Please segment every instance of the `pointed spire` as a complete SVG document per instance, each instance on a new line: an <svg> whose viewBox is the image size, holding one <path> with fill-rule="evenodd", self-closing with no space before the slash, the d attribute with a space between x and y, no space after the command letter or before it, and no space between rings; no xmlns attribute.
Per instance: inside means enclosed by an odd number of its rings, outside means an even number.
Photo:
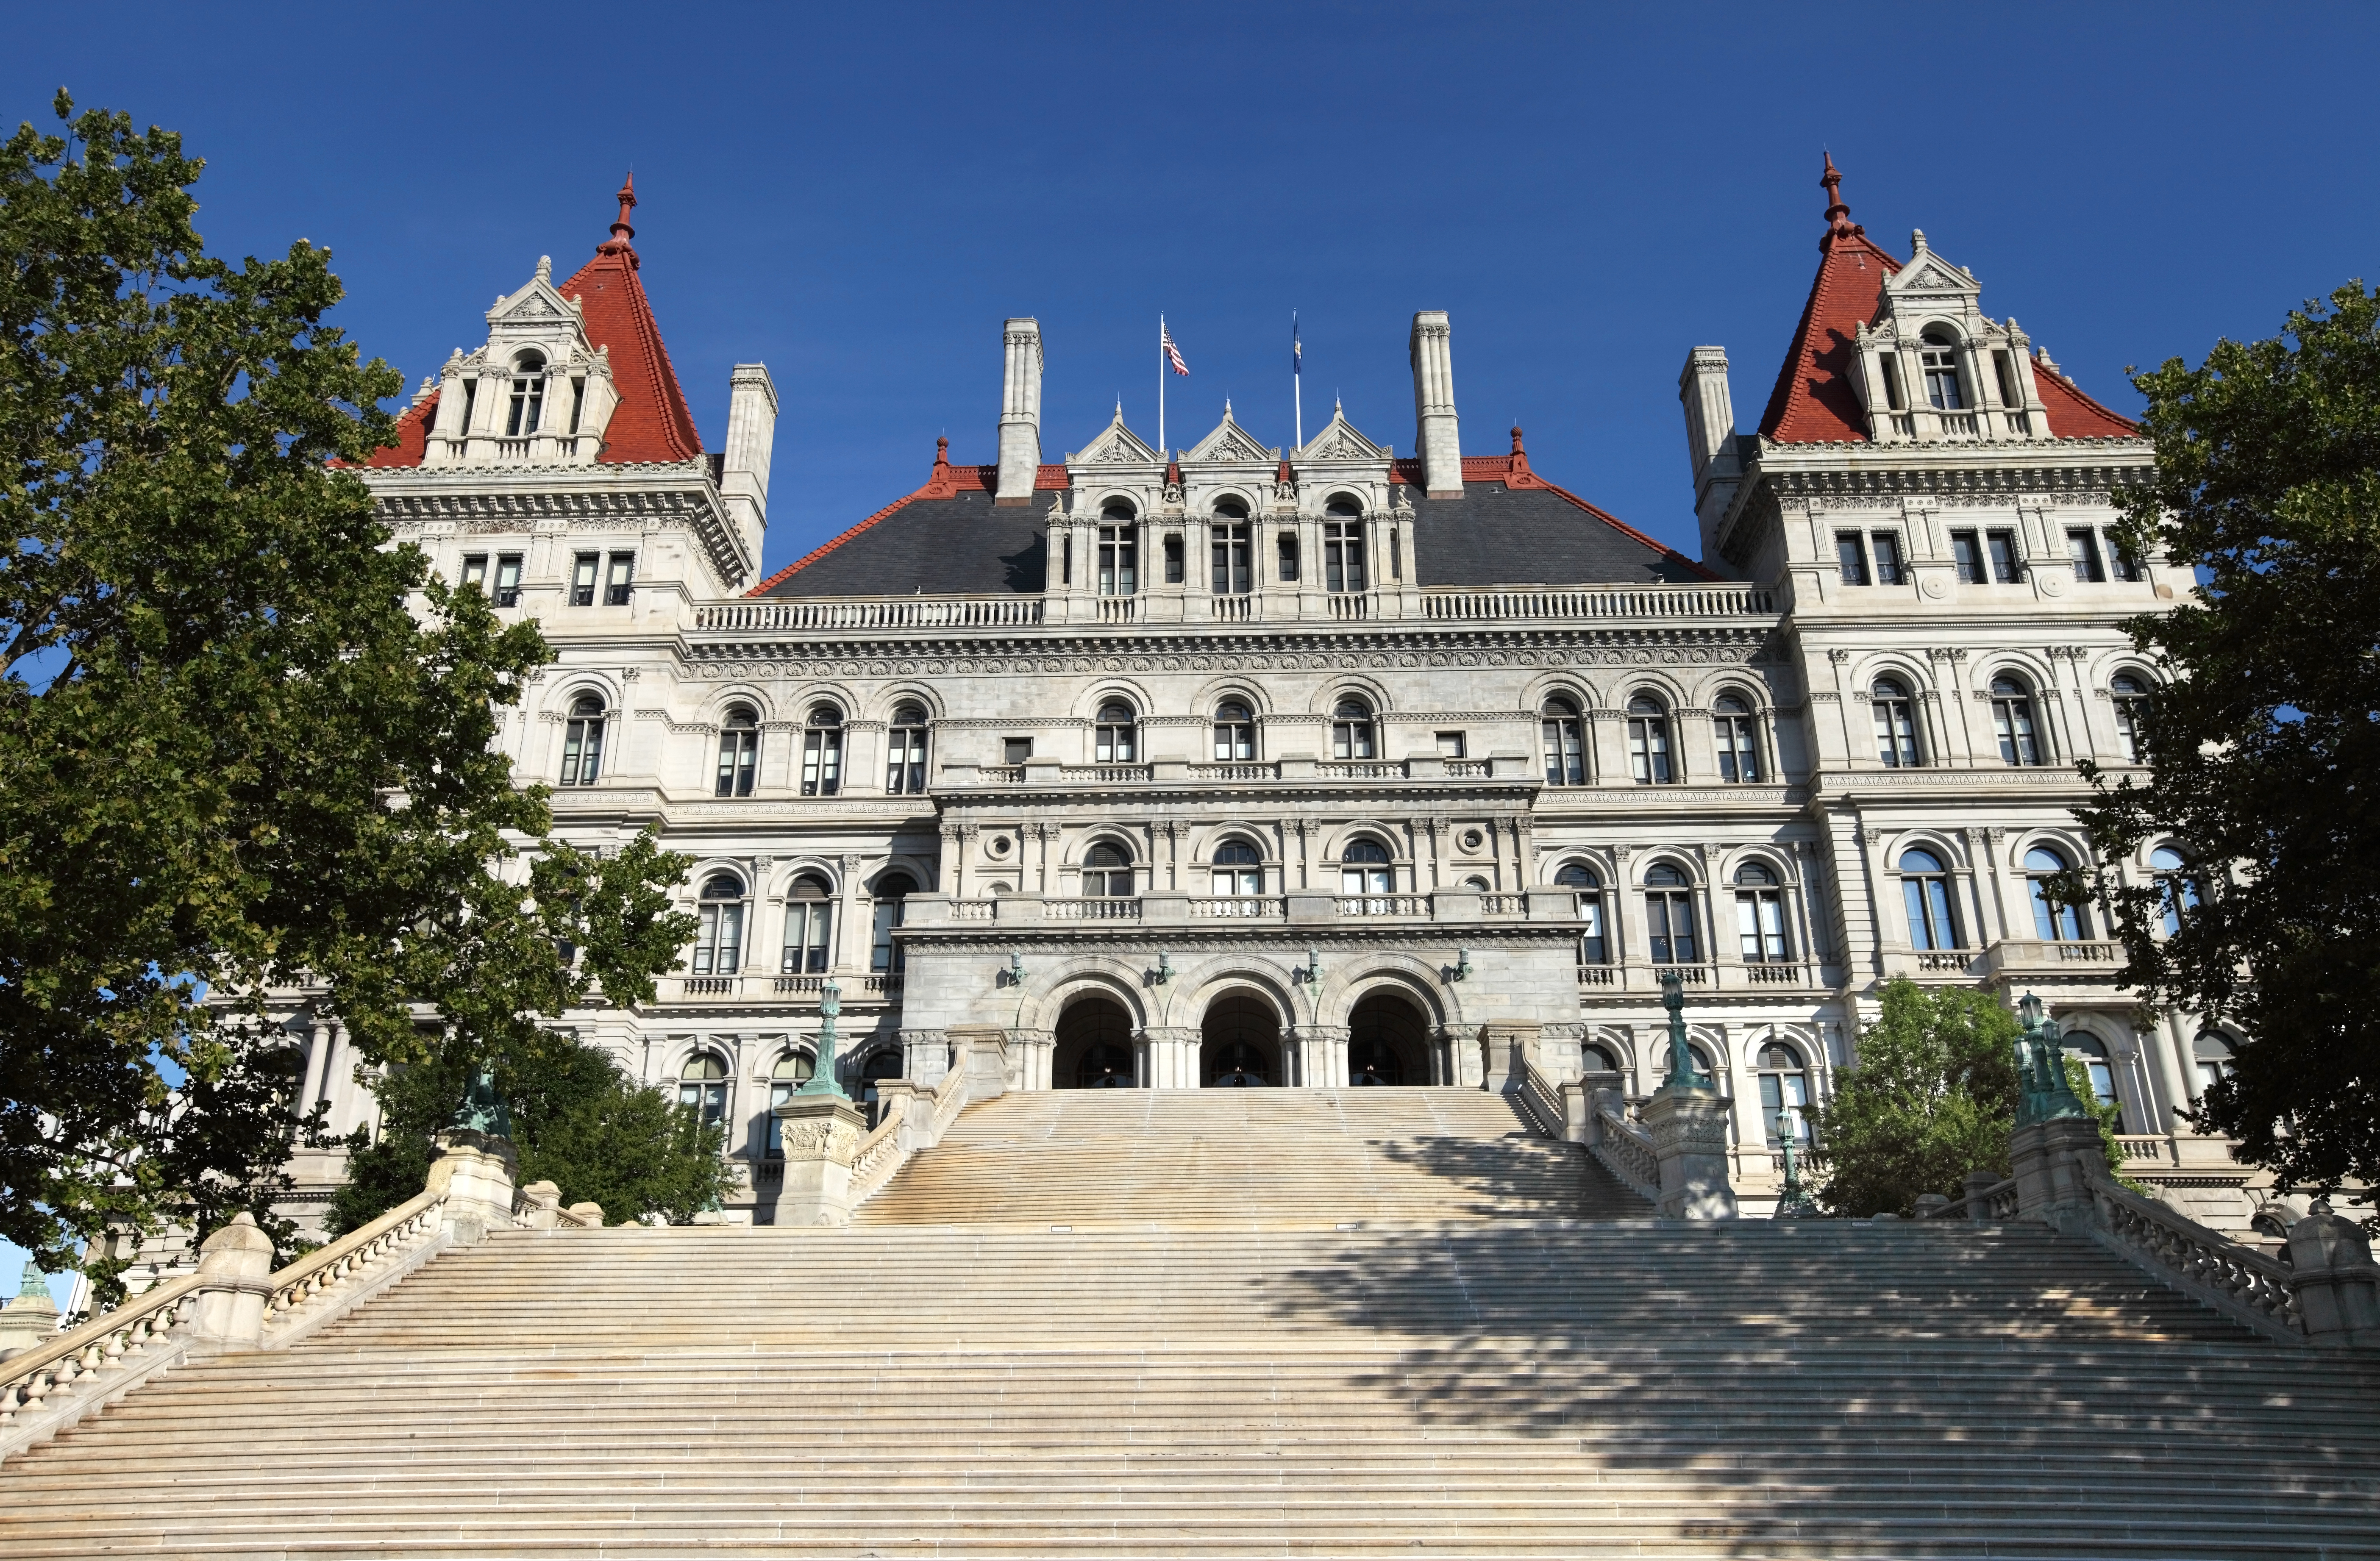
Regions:
<svg viewBox="0 0 2380 1561"><path fill-rule="evenodd" d="M609 229L612 237L598 247L598 253L607 255L625 255L633 268L640 264L632 245L636 231L630 222L630 213L638 203L634 189L632 170L616 194L619 204L618 216Z"/></svg>
<svg viewBox="0 0 2380 1561"><path fill-rule="evenodd" d="M1824 214L1829 229L1821 238L1821 251L1826 252L1836 240L1864 236L1864 226L1849 222L1850 209L1840 197L1842 175L1833 163L1828 151L1823 153L1825 165L1820 183L1827 192L1829 203Z"/></svg>

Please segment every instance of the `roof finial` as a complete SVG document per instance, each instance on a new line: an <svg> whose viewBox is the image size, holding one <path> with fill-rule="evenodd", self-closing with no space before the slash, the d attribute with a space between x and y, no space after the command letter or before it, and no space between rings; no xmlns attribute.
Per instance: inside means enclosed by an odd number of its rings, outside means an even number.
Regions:
<svg viewBox="0 0 2380 1561"><path fill-rule="evenodd" d="M1830 151L1823 151L1825 165L1820 183L1827 192L1829 203L1824 214L1829 228L1821 240L1822 251L1829 248L1833 240L1864 236L1864 226L1849 222L1849 206L1841 200L1840 188L1843 176L1832 163Z"/></svg>
<svg viewBox="0 0 2380 1561"><path fill-rule="evenodd" d="M1516 424L1511 429L1512 454L1515 455L1524 454L1523 429Z"/></svg>
<svg viewBox="0 0 2380 1561"><path fill-rule="evenodd" d="M632 266L638 263L632 245L635 230L629 222L630 212L638 203L634 191L632 170L615 195L620 204L618 215L610 228L611 238L598 247L598 254L623 254L629 257Z"/></svg>

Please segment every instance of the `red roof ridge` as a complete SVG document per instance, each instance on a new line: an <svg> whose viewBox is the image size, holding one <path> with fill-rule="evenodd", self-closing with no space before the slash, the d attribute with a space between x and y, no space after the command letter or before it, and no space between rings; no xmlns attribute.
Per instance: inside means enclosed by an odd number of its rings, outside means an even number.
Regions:
<svg viewBox="0 0 2380 1561"><path fill-rule="evenodd" d="M2139 432L2139 424L2098 402L2060 369L2044 365L2039 353L2034 353L2036 388L2046 383L2080 403L2082 413L2114 425L2120 431L2111 437L2136 437ZM2091 433L2064 431L2058 425L2063 419L2054 415L2050 418L2052 434L2060 438L2098 436ZM2045 411L2053 411L2044 396Z"/></svg>

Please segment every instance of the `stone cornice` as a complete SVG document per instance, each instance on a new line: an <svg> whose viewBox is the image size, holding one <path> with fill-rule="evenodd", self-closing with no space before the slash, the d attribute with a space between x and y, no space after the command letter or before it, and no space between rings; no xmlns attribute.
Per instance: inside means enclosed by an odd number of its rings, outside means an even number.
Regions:
<svg viewBox="0 0 2380 1561"><path fill-rule="evenodd" d="M443 528L479 533L674 525L685 526L698 538L714 572L731 589L750 578L755 561L747 559L704 462L602 466L398 468L360 472L373 492L376 515L401 537L409 528Z"/></svg>

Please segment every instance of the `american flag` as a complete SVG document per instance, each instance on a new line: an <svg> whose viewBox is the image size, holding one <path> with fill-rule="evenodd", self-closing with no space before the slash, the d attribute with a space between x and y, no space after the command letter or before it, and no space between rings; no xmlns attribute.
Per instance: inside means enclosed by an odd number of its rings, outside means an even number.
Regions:
<svg viewBox="0 0 2380 1561"><path fill-rule="evenodd" d="M1170 333L1161 322L1160 327L1161 346L1173 372L1186 378L1190 372L1179 349L1171 337Z"/></svg>

